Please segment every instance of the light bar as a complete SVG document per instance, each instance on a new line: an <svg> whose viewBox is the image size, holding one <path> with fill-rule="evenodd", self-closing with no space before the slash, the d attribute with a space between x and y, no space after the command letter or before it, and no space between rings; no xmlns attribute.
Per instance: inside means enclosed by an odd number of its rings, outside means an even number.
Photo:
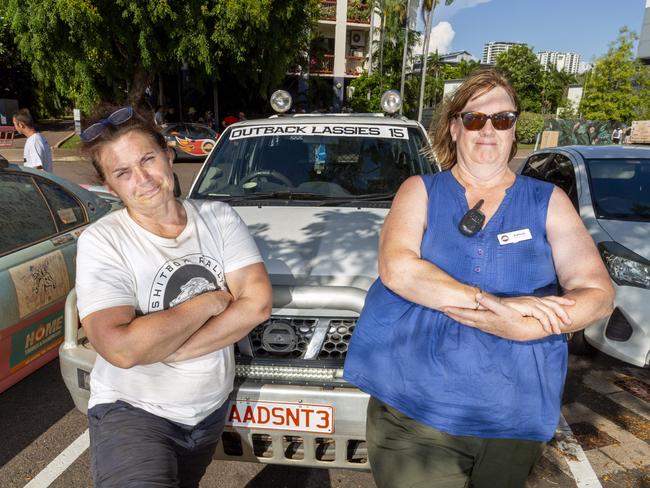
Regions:
<svg viewBox="0 0 650 488"><path fill-rule="evenodd" d="M329 381L342 379L343 375L343 368L315 368L293 367L254 365L236 365L235 371L235 375L240 378L261 379L320 381Z"/></svg>

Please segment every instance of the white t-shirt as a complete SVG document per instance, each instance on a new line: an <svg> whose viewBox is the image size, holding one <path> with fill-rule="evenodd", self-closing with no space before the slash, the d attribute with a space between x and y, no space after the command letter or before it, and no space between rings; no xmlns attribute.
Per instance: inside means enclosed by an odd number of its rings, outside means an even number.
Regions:
<svg viewBox="0 0 650 488"><path fill-rule="evenodd" d="M131 218L125 208L109 214L87 228L78 240L76 286L79 314L82 319L94 312L113 307L129 305L135 307L137 316L170 308L206 290L227 289L224 274L263 260L255 243L239 215L227 203L187 201L182 202L187 213L187 226L176 239L163 238L144 229ZM223 404L232 390L234 378L234 356L233 345L197 358L174 363L157 363L125 369L115 367L98 354L91 376L91 393L89 406L121 400L161 417L188 425L195 425Z"/></svg>
<svg viewBox="0 0 650 488"><path fill-rule="evenodd" d="M52 164L52 154L49 144L45 138L41 133L37 132L27 138L24 148L24 165L30 167L35 167L42 166L44 170L51 173L53 171Z"/></svg>

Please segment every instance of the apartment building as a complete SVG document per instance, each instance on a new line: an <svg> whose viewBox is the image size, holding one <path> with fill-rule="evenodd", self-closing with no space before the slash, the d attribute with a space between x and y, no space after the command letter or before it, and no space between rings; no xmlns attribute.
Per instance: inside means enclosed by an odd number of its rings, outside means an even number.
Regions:
<svg viewBox="0 0 650 488"><path fill-rule="evenodd" d="M525 46L525 43L508 42L498 41L493 41L488 43L484 44L483 53L481 63L484 64L492 65L496 64L496 59L498 55L508 50L512 47L516 45L521 45Z"/></svg>
<svg viewBox="0 0 650 488"><path fill-rule="evenodd" d="M569 52L541 51L536 54L538 59L545 70L553 67L558 71L564 71L572 74L576 74L580 72L581 64L581 58L580 54Z"/></svg>
<svg viewBox="0 0 650 488"><path fill-rule="evenodd" d="M344 102L350 81L357 77L368 69L368 59L372 33L371 20L375 22L375 27L379 28L379 15L371 15L371 0L320 0L320 14L317 26L318 32L318 40L312 47L308 55L308 66L300 66L298 71L291 74L299 74L304 78L318 77L331 80L334 94L334 109L340 108Z"/></svg>
<svg viewBox="0 0 650 488"><path fill-rule="evenodd" d="M644 64L650 64L650 0L646 0L643 22L640 35L638 47L637 56Z"/></svg>

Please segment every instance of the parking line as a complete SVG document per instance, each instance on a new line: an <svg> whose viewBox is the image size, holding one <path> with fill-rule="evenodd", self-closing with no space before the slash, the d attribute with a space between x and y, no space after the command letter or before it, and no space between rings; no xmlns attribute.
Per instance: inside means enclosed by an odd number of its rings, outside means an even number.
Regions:
<svg viewBox="0 0 650 488"><path fill-rule="evenodd" d="M89 431L87 430L83 433L74 441L27 484L24 488L46 488L64 472L89 446Z"/></svg>
<svg viewBox="0 0 650 488"><path fill-rule="evenodd" d="M563 454L576 483L577 488L602 488L601 484L582 448L573 433L569 425L563 415L561 415L559 424L557 430L563 435L556 439L556 446Z"/></svg>

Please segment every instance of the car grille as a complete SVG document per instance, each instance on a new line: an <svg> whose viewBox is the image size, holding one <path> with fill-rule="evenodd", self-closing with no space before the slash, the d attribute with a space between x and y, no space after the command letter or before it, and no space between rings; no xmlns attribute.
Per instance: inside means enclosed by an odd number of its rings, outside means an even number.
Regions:
<svg viewBox="0 0 650 488"><path fill-rule="evenodd" d="M235 352L237 358L260 359L272 360L276 364L292 360L317 361L321 360L343 364L350 340L356 324L356 318L288 317L271 317L268 321L258 326L244 339L238 343Z"/></svg>

